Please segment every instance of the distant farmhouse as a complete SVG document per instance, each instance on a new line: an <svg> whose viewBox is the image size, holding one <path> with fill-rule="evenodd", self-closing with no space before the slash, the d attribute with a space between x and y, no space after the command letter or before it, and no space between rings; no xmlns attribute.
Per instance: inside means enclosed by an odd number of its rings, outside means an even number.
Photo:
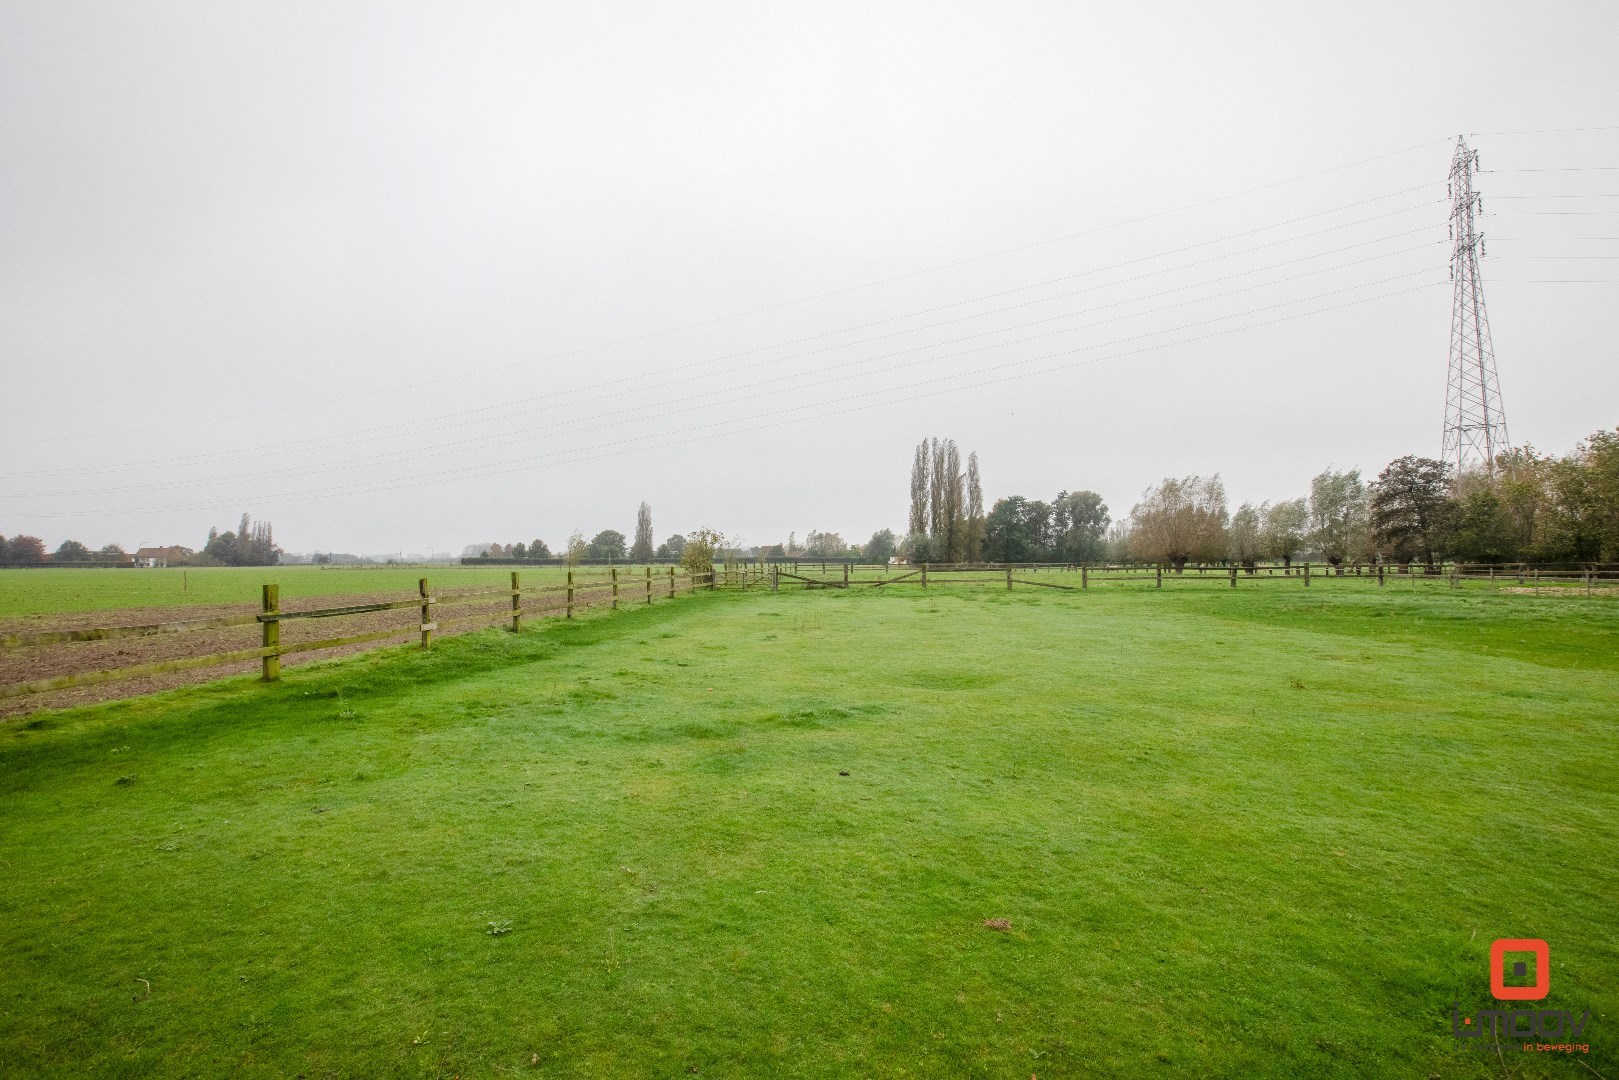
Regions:
<svg viewBox="0 0 1619 1080"><path fill-rule="evenodd" d="M138 567L165 567L179 564L194 554L194 550L181 546L171 546L167 547L142 547L133 555L134 565Z"/></svg>

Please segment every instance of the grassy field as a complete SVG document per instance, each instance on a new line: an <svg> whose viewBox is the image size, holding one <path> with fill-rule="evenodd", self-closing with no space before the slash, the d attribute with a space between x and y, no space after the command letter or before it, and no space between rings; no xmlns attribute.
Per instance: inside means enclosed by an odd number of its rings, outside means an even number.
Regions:
<svg viewBox="0 0 1619 1080"><path fill-rule="evenodd" d="M507 635L493 632L296 671L275 687L239 681L0 725L0 1074L11 1076L830 1077L1325 1076L1584 1076L1619 1073L1619 603L1327 584L1302 588L714 594ZM1496 937L1545 937L1552 947L1551 1009L1590 1010L1583 1060L1453 1039L1449 1009L1489 1009L1487 946Z"/></svg>
<svg viewBox="0 0 1619 1080"><path fill-rule="evenodd" d="M0 618L128 608L259 603L263 582L278 582L284 599L387 592L414 593L421 577L428 577L433 586L448 588L505 584L512 568L444 566L421 567L292 565L284 567L108 569L53 569L0 570ZM564 581L566 569L559 567L533 567L520 570L526 583ZM607 567L579 567L580 578L605 575ZM623 566L620 574L643 574L645 566ZM659 566L653 572L667 574L668 566Z"/></svg>

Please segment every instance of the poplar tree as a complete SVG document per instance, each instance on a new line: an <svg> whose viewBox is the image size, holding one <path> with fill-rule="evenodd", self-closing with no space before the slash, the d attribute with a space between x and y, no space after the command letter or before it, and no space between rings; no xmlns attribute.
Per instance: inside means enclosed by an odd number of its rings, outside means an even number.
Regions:
<svg viewBox="0 0 1619 1080"><path fill-rule="evenodd" d="M931 458L928 441L925 437L918 445L914 453L910 484L910 510L908 524L908 534L913 536L927 533L929 522L929 501L931 481Z"/></svg>
<svg viewBox="0 0 1619 1080"><path fill-rule="evenodd" d="M643 500L638 508L635 536L630 552L631 561L638 563L648 563L653 559L654 550L653 527L650 506Z"/></svg>
<svg viewBox="0 0 1619 1080"><path fill-rule="evenodd" d="M985 525L981 483L976 452L971 452L968 457L967 474L967 514L965 551L966 561L975 562L982 560Z"/></svg>

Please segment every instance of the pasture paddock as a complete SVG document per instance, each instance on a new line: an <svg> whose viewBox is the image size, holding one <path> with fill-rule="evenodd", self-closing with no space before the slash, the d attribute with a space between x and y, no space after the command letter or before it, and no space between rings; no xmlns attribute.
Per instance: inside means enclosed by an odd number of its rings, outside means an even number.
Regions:
<svg viewBox="0 0 1619 1080"><path fill-rule="evenodd" d="M673 598L696 587L712 588L712 575L690 575L672 566L641 566L641 574L626 566L581 571L541 567L524 581L516 570L502 575L501 584L488 584L487 570L474 580L480 584L445 587L420 577L406 599L395 593L348 596L307 596L283 600L279 582L261 584L261 606L126 608L0 621L0 716L139 694L243 671L261 663L264 679L277 679L284 659L295 662L352 653L419 632L423 649L438 635L486 628L497 621L517 631L523 618L572 617L590 608ZM102 585L106 579L95 570L79 570ZM295 585L309 583L308 575L293 575Z"/></svg>
<svg viewBox="0 0 1619 1080"><path fill-rule="evenodd" d="M1380 593L1340 587L1302 589L1002 590L723 592L594 619L486 633L291 670L275 685L238 680L0 724L0 1073L18 1075L659 1076L1500 1076L1496 1052L1449 1035L1451 1002L1489 1008L1486 953L1494 937L1541 936L1553 945L1552 1008L1590 1009L1589 1054L1579 1062L1502 1047L1515 1078L1615 1074L1619 959L1612 912L1619 890L1619 605L1432 589Z"/></svg>
<svg viewBox="0 0 1619 1080"><path fill-rule="evenodd" d="M496 586L509 579L510 568L448 565L406 566L300 565L269 567L157 568L72 568L0 569L0 619L43 619L66 613L139 608L244 605L258 606L263 582L278 582L283 600L411 592L423 575L444 588ZM525 582L554 584L566 578L564 567L521 568ZM624 573L642 574L645 566L625 564ZM668 566L658 566L654 572L665 573ZM606 568L588 567L592 573Z"/></svg>

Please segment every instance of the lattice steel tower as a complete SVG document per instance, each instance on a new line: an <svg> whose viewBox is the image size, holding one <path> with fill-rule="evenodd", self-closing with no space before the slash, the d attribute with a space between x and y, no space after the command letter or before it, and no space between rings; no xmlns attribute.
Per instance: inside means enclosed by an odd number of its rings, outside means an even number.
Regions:
<svg viewBox="0 0 1619 1080"><path fill-rule="evenodd" d="M1453 304L1442 459L1458 472L1475 467L1493 471L1496 457L1510 448L1479 268L1484 237L1476 229L1475 217L1481 200L1471 181L1478 168L1478 154L1459 136L1450 171L1451 216Z"/></svg>

